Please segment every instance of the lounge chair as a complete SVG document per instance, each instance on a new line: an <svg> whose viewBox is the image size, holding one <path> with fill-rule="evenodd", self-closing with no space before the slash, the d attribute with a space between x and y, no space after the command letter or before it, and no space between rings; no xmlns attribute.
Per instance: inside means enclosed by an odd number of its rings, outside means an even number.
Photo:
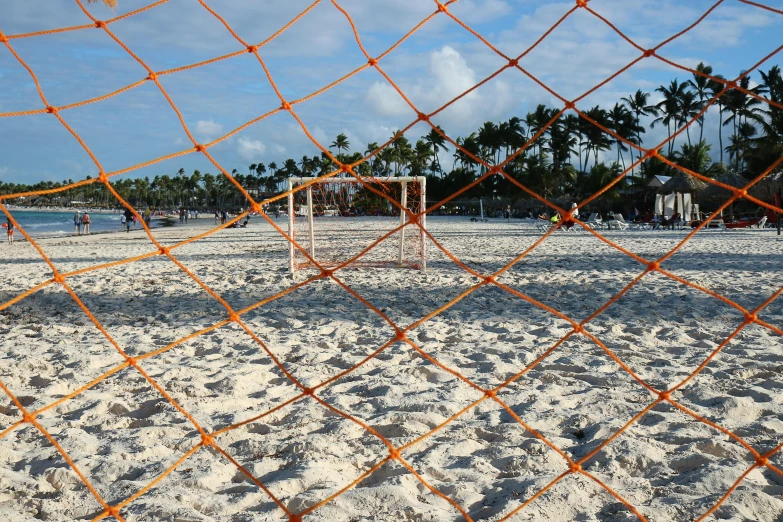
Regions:
<svg viewBox="0 0 783 522"><path fill-rule="evenodd" d="M597 213L592 213L589 217L584 223L594 229L598 228L602 228L605 226L602 220L599 218Z"/></svg>
<svg viewBox="0 0 783 522"><path fill-rule="evenodd" d="M664 219L656 229L660 227L667 228L671 227L672 230L674 230L675 226L681 226L680 213L675 213L672 217L668 219Z"/></svg>
<svg viewBox="0 0 783 522"><path fill-rule="evenodd" d="M621 214L616 214L611 214L613 219L603 223L610 229L627 230L630 225L626 222Z"/></svg>

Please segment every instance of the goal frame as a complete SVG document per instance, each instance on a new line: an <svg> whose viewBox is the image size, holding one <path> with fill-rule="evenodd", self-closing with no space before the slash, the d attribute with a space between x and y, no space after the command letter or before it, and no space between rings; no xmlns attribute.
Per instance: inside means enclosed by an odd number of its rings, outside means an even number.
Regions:
<svg viewBox="0 0 783 522"><path fill-rule="evenodd" d="M401 176L397 177L387 176L382 177L364 176L359 179L355 177L338 178L334 177L287 177L288 205L288 231L289 237L295 240L295 218L294 185L313 182L304 189L306 193L307 217L307 231L309 242L309 249L308 254L317 262L315 236L315 225L313 217L313 195L312 188L315 184L338 183L365 183L369 184L392 183L400 183L402 187L400 201L400 229L397 233L399 246L396 266L400 267L405 266L403 261L404 256L406 214L404 209L407 208L407 183L419 183L421 188L419 206L420 218L419 222L422 229L420 242L421 260L421 270L426 272L426 234L422 231L426 229L426 176ZM293 242L289 241L289 270L292 275L296 272L295 254L297 250Z"/></svg>

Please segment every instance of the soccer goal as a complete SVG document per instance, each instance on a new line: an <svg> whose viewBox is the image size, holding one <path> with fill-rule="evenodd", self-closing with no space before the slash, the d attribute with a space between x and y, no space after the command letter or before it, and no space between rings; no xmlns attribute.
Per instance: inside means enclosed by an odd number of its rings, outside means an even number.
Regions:
<svg viewBox="0 0 783 522"><path fill-rule="evenodd" d="M288 179L288 197L289 235L320 265L327 268L335 267L355 258L350 267L404 267L426 270L426 234L422 231L426 225L425 213L419 217L421 227L402 209L408 209L412 215L422 212L426 209L426 178L422 176L410 177L362 177L360 182L356 177L334 178L294 177ZM289 266L291 273L315 265L293 243L289 243ZM380 242L368 251L363 252L381 238ZM299 190L295 190L308 182L313 182Z"/></svg>

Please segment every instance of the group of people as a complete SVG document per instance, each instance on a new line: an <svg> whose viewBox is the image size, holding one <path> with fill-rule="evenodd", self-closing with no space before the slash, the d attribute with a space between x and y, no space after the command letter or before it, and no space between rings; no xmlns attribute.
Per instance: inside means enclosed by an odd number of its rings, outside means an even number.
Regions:
<svg viewBox="0 0 783 522"><path fill-rule="evenodd" d="M198 210L191 210L183 208L180 208L179 213L179 218L180 224L187 224L188 219L194 219L198 218L198 214L199 214Z"/></svg>
<svg viewBox="0 0 783 522"><path fill-rule="evenodd" d="M77 235L88 234L90 233L90 229L91 219L87 211L82 213L77 209L73 217L74 228L75 227L74 231Z"/></svg>

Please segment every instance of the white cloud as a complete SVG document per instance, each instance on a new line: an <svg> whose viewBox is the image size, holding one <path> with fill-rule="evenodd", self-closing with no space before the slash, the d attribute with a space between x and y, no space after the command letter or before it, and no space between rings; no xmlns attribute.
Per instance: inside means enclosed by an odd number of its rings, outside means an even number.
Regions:
<svg viewBox="0 0 783 522"><path fill-rule="evenodd" d="M9 172L9 168L7 167L0 167L0 176L3 176Z"/></svg>
<svg viewBox="0 0 783 522"><path fill-rule="evenodd" d="M407 80L395 78L402 90L419 110L427 113L431 112L460 95L478 83L478 75L457 50L450 46L446 46L430 53L426 73ZM504 114L511 106L513 95L510 84L498 77L488 84L465 95L436 117L438 123L451 132L461 132L475 126L481 122ZM415 119L415 112L389 84L377 81L367 91L367 100L372 110L383 116L394 116L409 120Z"/></svg>
<svg viewBox="0 0 783 522"><path fill-rule="evenodd" d="M211 119L209 120L201 120L197 121L194 131L198 138L205 141L209 141L222 135L223 131L223 126Z"/></svg>
<svg viewBox="0 0 783 522"><path fill-rule="evenodd" d="M280 154L285 154L287 150L285 147L279 144L275 143L276 144L273 144L275 151Z"/></svg>
<svg viewBox="0 0 783 522"><path fill-rule="evenodd" d="M252 140L245 138L239 138L237 153L246 161L252 161L256 160L262 156L266 150L266 146L259 140Z"/></svg>

